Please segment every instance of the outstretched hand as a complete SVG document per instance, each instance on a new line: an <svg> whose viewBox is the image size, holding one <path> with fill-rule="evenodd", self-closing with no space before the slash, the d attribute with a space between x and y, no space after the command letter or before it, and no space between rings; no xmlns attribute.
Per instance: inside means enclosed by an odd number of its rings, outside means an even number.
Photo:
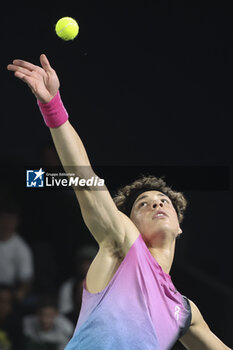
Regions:
<svg viewBox="0 0 233 350"><path fill-rule="evenodd" d="M59 80L55 71L51 66L46 56L43 53L40 57L40 60L42 67L40 67L24 60L16 59L13 62L13 64L9 64L7 67L8 70L13 71L15 76L20 79L28 85L31 89L33 93L36 97L39 100L43 103L48 103L56 94L58 90L60 85Z"/></svg>

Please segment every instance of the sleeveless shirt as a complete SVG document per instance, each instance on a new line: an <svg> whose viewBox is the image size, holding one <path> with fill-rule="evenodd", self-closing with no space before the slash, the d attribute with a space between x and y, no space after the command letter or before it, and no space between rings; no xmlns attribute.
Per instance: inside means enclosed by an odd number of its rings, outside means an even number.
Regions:
<svg viewBox="0 0 233 350"><path fill-rule="evenodd" d="M191 320L191 309L188 299L177 291L172 282L170 275L165 273L150 252L140 234L131 247L121 263L109 284L100 292L93 294L87 291L85 284L83 289L82 304L78 321L73 337L67 345L65 350L169 350L174 344L186 331L189 328Z"/></svg>

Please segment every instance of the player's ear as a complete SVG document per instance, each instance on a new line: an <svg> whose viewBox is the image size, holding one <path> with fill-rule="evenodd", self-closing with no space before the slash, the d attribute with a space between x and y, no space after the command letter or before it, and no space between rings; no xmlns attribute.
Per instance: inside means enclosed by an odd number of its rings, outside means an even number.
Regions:
<svg viewBox="0 0 233 350"><path fill-rule="evenodd" d="M182 231L180 227L179 228L179 229L177 233L176 239L180 239L182 234Z"/></svg>

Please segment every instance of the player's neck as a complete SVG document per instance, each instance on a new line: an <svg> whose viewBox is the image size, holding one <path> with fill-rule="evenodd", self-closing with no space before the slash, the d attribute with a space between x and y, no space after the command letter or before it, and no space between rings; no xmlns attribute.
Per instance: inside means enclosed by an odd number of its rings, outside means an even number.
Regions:
<svg viewBox="0 0 233 350"><path fill-rule="evenodd" d="M147 244L148 248L153 256L161 267L164 272L168 274L170 274L169 273L171 269L174 257L175 249L175 244L176 240L172 239L174 240L168 240L164 242L159 242L162 244L152 244L148 244L148 241Z"/></svg>

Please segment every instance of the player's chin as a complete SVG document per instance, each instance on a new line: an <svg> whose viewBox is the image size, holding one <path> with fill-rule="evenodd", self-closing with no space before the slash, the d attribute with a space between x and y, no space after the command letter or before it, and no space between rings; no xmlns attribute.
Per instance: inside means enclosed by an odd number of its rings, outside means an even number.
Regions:
<svg viewBox="0 0 233 350"><path fill-rule="evenodd" d="M166 218L162 217L164 218L160 218L153 221L153 226L158 227L162 226L166 226L167 227L171 225L171 224L168 218Z"/></svg>
<svg viewBox="0 0 233 350"><path fill-rule="evenodd" d="M172 226L170 222L163 220L165 221L160 220L160 221L153 225L153 228L155 232L161 232L159 233L165 232L163 233L172 232L174 231L174 227Z"/></svg>

